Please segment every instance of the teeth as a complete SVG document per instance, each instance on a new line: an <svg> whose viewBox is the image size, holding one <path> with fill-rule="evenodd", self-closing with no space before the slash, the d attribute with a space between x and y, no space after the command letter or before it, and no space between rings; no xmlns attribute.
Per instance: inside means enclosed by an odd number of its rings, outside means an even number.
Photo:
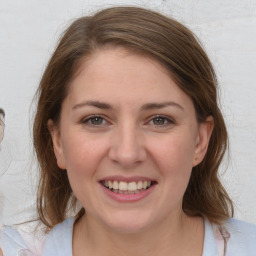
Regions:
<svg viewBox="0 0 256 256"><path fill-rule="evenodd" d="M112 189L113 188L113 184L112 181L108 181L108 185L109 189Z"/></svg>
<svg viewBox="0 0 256 256"><path fill-rule="evenodd" d="M119 190L126 191L127 191L128 185L126 182L121 182L123 181L119 182Z"/></svg>
<svg viewBox="0 0 256 256"><path fill-rule="evenodd" d="M136 191L138 188L136 183L134 182L130 182L128 185L128 190L131 191Z"/></svg>
<svg viewBox="0 0 256 256"><path fill-rule="evenodd" d="M115 192L117 192L125 194L129 193L130 194L137 193L148 188L152 185L152 182L150 181L139 181L136 183L135 181L127 183L127 182L122 181L118 182L119 181L114 181L106 180L108 181L103 181L104 186L105 186Z"/></svg>
<svg viewBox="0 0 256 256"><path fill-rule="evenodd" d="M142 189L143 187L142 181L139 181L137 185L138 190L139 189Z"/></svg>
<svg viewBox="0 0 256 256"><path fill-rule="evenodd" d="M113 189L114 189L118 190L119 186L117 181L114 181L113 184Z"/></svg>

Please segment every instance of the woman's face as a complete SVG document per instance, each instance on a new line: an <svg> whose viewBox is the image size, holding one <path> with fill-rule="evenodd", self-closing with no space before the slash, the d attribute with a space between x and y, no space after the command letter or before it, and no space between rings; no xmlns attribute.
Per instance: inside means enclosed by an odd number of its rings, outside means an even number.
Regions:
<svg viewBox="0 0 256 256"><path fill-rule="evenodd" d="M100 50L84 62L71 84L68 95L64 101L62 107L60 123L58 127L49 121L56 156L59 167L67 170L70 183L75 195L84 207L88 217L112 229L124 232L137 232L167 221L175 216L182 214L182 199L190 178L192 167L198 164L203 158L206 151L212 125L211 121L199 125L196 119L195 110L191 99L179 88L160 64L152 59L131 53L121 48Z"/></svg>

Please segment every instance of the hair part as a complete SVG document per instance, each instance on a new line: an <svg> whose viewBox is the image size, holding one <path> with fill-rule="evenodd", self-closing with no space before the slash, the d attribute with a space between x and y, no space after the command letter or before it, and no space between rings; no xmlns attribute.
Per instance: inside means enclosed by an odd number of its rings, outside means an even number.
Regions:
<svg viewBox="0 0 256 256"><path fill-rule="evenodd" d="M45 70L37 92L38 104L33 128L34 140L34 145L40 168L40 179L38 193L37 207L40 219L47 227L51 228L65 219L67 211L76 205L76 199L72 192L66 171L61 170L57 165L50 133L46 124L50 118L58 125L62 104L68 93L69 85L82 62L96 51L108 47L122 47L136 54L141 54L154 59L160 63L169 71L170 75L181 89L192 99L196 112L198 122L204 122L208 116L212 116L214 120L214 127L205 158L199 165L193 168L189 184L183 198L183 211L191 216L204 215L212 222L219 223L233 215L233 206L230 198L221 183L218 176L218 170L228 145L228 138L225 123L217 103L217 79L212 65L198 40L192 32L180 23L156 12L136 7L115 7L99 11L94 15L80 18L73 22L63 35ZM80 215L84 214L85 210L81 208Z"/></svg>

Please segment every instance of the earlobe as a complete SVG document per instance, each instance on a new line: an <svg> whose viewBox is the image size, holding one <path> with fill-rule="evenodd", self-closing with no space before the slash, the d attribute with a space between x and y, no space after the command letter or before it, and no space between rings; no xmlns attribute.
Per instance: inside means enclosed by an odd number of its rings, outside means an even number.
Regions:
<svg viewBox="0 0 256 256"><path fill-rule="evenodd" d="M49 119L47 124L49 132L50 132L53 144L54 152L57 162L58 167L62 169L66 169L65 158L64 159L63 149L61 141L61 138L59 128L54 124L53 120Z"/></svg>
<svg viewBox="0 0 256 256"><path fill-rule="evenodd" d="M208 116L205 121L199 124L198 135L196 143L195 154L193 163L193 167L197 165L203 160L208 148L208 146L211 136L214 126L214 121L212 116Z"/></svg>

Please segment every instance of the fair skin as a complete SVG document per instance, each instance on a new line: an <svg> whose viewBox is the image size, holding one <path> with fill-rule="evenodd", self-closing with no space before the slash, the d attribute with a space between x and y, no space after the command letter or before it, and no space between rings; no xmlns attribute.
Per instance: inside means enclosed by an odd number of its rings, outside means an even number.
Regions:
<svg viewBox="0 0 256 256"><path fill-rule="evenodd" d="M85 60L70 85L69 92L62 106L60 122L57 126L50 119L48 125L52 136L55 153L59 167L67 170L71 186L77 198L86 210L86 214L75 223L73 235L73 256L90 255L162 255L186 255L197 256L202 255L204 232L203 218L197 217L189 217L182 210L182 201L193 167L201 162L206 152L213 125L212 117L208 117L207 121L199 124L196 119L195 110L191 99L177 86L168 73L159 63L149 58L131 53L121 48L97 50L89 59Z"/></svg>

